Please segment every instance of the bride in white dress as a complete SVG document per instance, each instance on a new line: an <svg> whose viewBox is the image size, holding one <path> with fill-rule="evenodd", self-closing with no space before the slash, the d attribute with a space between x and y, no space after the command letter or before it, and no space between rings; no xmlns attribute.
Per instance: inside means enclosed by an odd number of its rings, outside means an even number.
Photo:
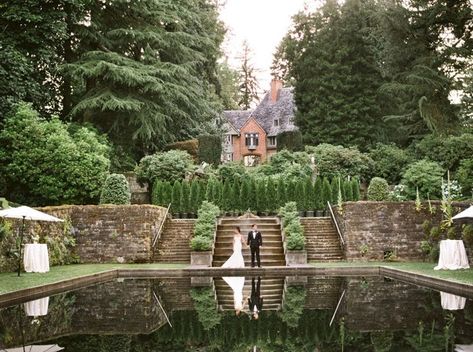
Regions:
<svg viewBox="0 0 473 352"><path fill-rule="evenodd" d="M245 243L239 227L236 227L234 232L233 241L233 253L230 257L222 266L224 268L245 268L244 260L242 252L242 247L244 243ZM223 280L230 286L233 291L234 301L234 308L237 315L239 315L240 311L243 310L244 305L243 294L243 290L245 282L245 277L222 277Z"/></svg>

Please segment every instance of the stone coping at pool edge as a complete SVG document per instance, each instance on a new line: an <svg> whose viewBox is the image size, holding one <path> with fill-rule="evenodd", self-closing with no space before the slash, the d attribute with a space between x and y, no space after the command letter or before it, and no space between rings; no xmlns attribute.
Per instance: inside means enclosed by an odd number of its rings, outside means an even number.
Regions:
<svg viewBox="0 0 473 352"><path fill-rule="evenodd" d="M381 265L361 265L346 267L320 266L316 267L309 265L286 267L288 266L255 268L229 268L189 266L184 268L172 269L161 268L157 269L147 268L139 268L133 269L127 268L106 270L102 272L90 274L43 285L10 292L0 295L0 308L43 297L89 286L120 278L136 278L189 277L202 277L207 276L211 277L232 276L332 276L376 276L380 275L408 283L463 296L473 300L473 284L450 281L442 278L438 278L397 268L388 267Z"/></svg>

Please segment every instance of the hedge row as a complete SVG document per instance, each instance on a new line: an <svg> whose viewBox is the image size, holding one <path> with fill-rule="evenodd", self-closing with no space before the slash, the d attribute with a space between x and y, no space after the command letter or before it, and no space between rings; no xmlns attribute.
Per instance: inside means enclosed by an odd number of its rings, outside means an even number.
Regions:
<svg viewBox="0 0 473 352"><path fill-rule="evenodd" d="M222 182L213 178L206 182L197 180L192 182L184 181L175 181L172 185L170 182L156 181L153 188L152 197L153 204L167 207L171 203L171 212L176 213L196 213L203 201L209 201L216 205L222 210L228 212L244 212L248 210L255 212L267 212L274 213L282 206L291 201L296 202L298 211L321 210L325 209L327 202L337 203L340 188L343 201L356 201L360 199L359 184L358 179L344 180L335 177L331 182L327 179L317 178L316 183L310 179L294 181L288 181L281 178L277 180L268 177L259 179L247 178L240 182L235 180Z"/></svg>

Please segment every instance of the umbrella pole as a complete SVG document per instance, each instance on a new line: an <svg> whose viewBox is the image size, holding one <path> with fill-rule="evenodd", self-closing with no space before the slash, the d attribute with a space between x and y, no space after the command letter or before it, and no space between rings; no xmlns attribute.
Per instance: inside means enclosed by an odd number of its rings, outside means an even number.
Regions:
<svg viewBox="0 0 473 352"><path fill-rule="evenodd" d="M18 277L20 277L21 269L21 260L23 237L25 225L25 216L23 216L22 223L22 225L20 235L19 251L18 264Z"/></svg>

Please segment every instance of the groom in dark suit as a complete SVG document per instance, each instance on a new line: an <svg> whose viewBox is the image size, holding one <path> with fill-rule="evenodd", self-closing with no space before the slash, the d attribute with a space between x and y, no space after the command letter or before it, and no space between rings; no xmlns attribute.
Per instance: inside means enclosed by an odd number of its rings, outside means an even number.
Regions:
<svg viewBox="0 0 473 352"><path fill-rule="evenodd" d="M263 299L261 296L260 290L261 284L261 277L258 277L257 282L256 284L254 276L252 279L252 284L251 295L248 299L248 303L250 311L250 313L253 318L253 319L257 320L262 309L263 303Z"/></svg>
<svg viewBox="0 0 473 352"><path fill-rule="evenodd" d="M247 245L251 246L250 247L251 255L251 267L255 267L255 256L257 263L258 267L261 267L260 258L260 248L262 245L262 237L261 233L257 230L257 226L258 225L254 224L252 225L252 229L248 234L247 241Z"/></svg>

